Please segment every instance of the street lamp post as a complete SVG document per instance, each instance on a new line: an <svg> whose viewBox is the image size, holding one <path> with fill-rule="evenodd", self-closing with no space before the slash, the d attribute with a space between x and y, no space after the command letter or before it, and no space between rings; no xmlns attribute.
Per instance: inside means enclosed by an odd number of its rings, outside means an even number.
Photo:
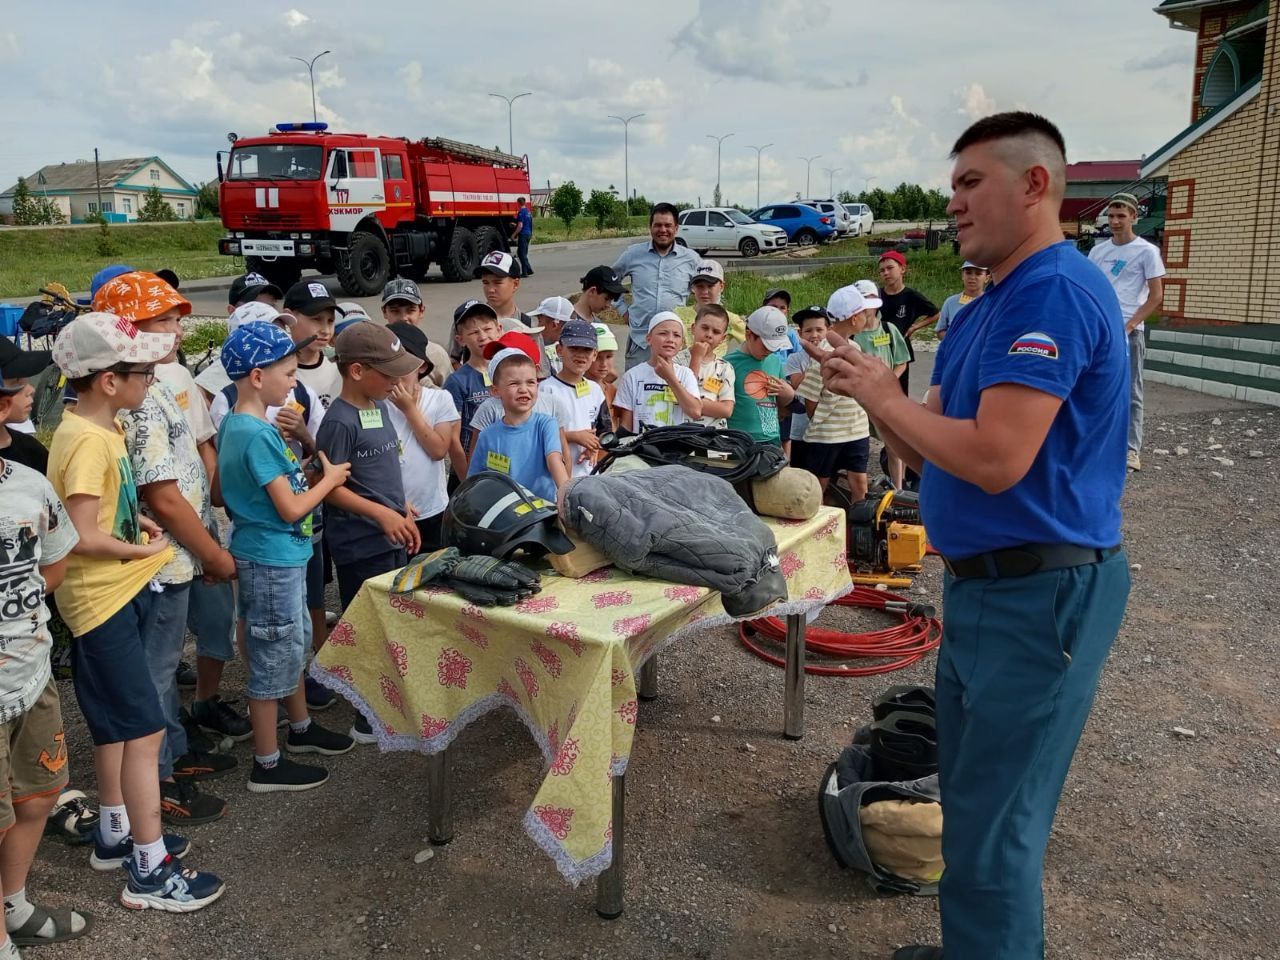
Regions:
<svg viewBox="0 0 1280 960"><path fill-rule="evenodd" d="M316 61L321 57L330 53L330 50L325 50L315 56L309 60L295 56L290 58L302 63L307 66L309 72L311 95L313 110L313 122L317 121L317 113L314 78L314 66Z"/></svg>
<svg viewBox="0 0 1280 960"><path fill-rule="evenodd" d="M811 165L814 160L818 159L823 155L815 155L811 157L799 157L806 162L806 183L805 198L809 197L810 189L810 173Z"/></svg>
<svg viewBox="0 0 1280 960"><path fill-rule="evenodd" d="M829 177L829 195L833 200L835 197L833 186L834 174L842 172L842 168L824 168L824 172L828 173Z"/></svg>
<svg viewBox="0 0 1280 960"><path fill-rule="evenodd" d="M504 100L508 106L509 147L509 154L514 155L513 144L513 138L512 115L514 101L533 94L530 92L524 92L511 97L495 93L489 93L489 96Z"/></svg>
<svg viewBox="0 0 1280 960"><path fill-rule="evenodd" d="M864 194L869 191L869 183L874 180L879 179L875 176L864 176Z"/></svg>
<svg viewBox="0 0 1280 960"><path fill-rule="evenodd" d="M760 146L748 145L747 148L756 150L757 154L757 200L756 207L759 208L761 204L760 197L760 186L761 156L763 150L773 145L771 143Z"/></svg>
<svg viewBox="0 0 1280 960"><path fill-rule="evenodd" d="M624 194L628 215L630 210L629 173L629 123L633 120L643 117L645 113L641 113L625 118L611 114L610 119L618 120L624 124Z"/></svg>
<svg viewBox="0 0 1280 960"><path fill-rule="evenodd" d="M720 186L721 160L721 147L723 140L735 135L732 132L718 137L710 134L706 135L708 138L717 140L717 165L716 188L718 193ZM723 201L723 197L721 197L721 202Z"/></svg>

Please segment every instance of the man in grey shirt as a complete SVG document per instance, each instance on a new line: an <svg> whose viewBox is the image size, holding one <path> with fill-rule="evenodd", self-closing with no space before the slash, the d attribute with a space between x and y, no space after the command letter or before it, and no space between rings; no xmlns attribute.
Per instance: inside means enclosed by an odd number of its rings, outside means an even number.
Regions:
<svg viewBox="0 0 1280 960"><path fill-rule="evenodd" d="M632 303L629 308L621 298L615 305L618 312L628 317L630 330L625 357L625 370L650 359L646 338L649 320L654 314L685 304L691 283L701 259L695 252L675 242L678 209L670 203L661 202L654 205L650 213L650 242L631 245L627 248L612 267L619 279L631 276Z"/></svg>

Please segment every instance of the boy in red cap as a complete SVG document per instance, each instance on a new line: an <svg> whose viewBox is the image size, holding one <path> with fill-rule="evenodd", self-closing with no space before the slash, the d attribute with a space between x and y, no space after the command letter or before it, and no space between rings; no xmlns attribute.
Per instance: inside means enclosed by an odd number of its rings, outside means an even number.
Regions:
<svg viewBox="0 0 1280 960"><path fill-rule="evenodd" d="M910 363L914 361L914 351L911 345L910 336L913 326L920 328L935 321L939 311L933 303L917 291L904 285L908 262L903 254L895 250L884 252L879 261L879 272L881 279L880 297L883 302L881 309L881 318L896 327L906 341L909 357L909 362L898 377L904 393L909 393Z"/></svg>

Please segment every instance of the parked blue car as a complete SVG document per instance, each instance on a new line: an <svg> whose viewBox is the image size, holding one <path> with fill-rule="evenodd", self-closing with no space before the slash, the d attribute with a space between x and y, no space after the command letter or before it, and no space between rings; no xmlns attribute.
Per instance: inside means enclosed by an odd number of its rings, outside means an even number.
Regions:
<svg viewBox="0 0 1280 960"><path fill-rule="evenodd" d="M786 232L789 243L804 246L826 241L836 234L837 229L832 217L821 213L814 208L798 203L778 203L762 207L750 214L751 218L763 224L779 227Z"/></svg>

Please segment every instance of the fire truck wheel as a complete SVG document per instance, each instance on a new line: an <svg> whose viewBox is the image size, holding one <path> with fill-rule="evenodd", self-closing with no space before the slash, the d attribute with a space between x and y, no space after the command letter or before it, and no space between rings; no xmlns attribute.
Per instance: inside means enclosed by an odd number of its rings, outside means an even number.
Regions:
<svg viewBox="0 0 1280 960"><path fill-rule="evenodd" d="M387 248L379 238L368 232L358 232L351 235L348 247L349 256L345 260L339 259L337 275L345 293L352 296L372 296L380 293L390 277L391 265Z"/></svg>
<svg viewBox="0 0 1280 960"><path fill-rule="evenodd" d="M478 258L482 259L489 253L495 251L506 251L508 248L497 228L490 226L480 226L475 231L475 239Z"/></svg>
<svg viewBox="0 0 1280 960"><path fill-rule="evenodd" d="M474 280L474 272L479 261L479 257L476 236L472 231L464 227L454 227L448 251L441 264L442 270L447 280L453 282Z"/></svg>

